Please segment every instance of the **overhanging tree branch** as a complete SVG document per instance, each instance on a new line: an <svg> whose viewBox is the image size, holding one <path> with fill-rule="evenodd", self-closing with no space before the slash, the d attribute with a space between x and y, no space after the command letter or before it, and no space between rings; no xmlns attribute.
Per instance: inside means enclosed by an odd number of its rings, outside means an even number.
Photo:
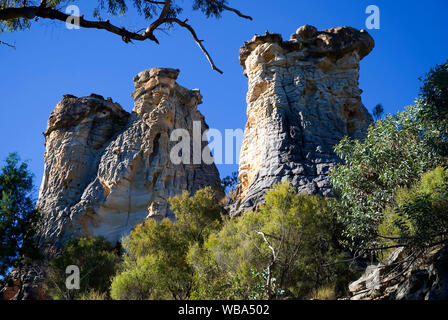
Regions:
<svg viewBox="0 0 448 320"><path fill-rule="evenodd" d="M202 44L203 40L199 40L199 39L195 31L191 25L187 24L188 20L182 21L176 18L172 18L174 19L168 19L172 22L177 24L182 27L187 29L190 33L192 36L194 40L201 49L204 54L209 62L213 70L217 71L221 74L223 74L223 71L216 67L215 63L206 49Z"/></svg>
<svg viewBox="0 0 448 320"><path fill-rule="evenodd" d="M4 42L0 40L0 45L5 45L11 48L16 49L15 45L13 44L9 44L11 43Z"/></svg>
<svg viewBox="0 0 448 320"><path fill-rule="evenodd" d="M239 16L239 17L250 20L251 20L252 22L253 18L240 12L240 11L234 8L229 7L222 3L217 0L210 0L214 3L221 7L222 9L233 12Z"/></svg>
<svg viewBox="0 0 448 320"><path fill-rule="evenodd" d="M214 70L222 74L223 73L215 64L211 56L203 44L203 40L199 39L196 32L192 26L186 22L189 20L181 20L169 12L172 11L172 0L160 1L146 1L152 4L159 5L163 5L159 17L148 26L144 32L132 32L123 27L119 27L111 24L109 20L103 21L98 21L86 20L83 15L77 17L71 16L52 7L48 7L47 0L41 0L39 6L29 6L5 8L0 10L0 21L4 21L23 18L29 20L37 18L56 20L69 23L83 28L103 30L120 36L126 44L133 40L140 41L150 40L160 44L154 33L158 28L165 24L171 25L176 24L183 28L187 29L190 33L194 40L206 57L212 68ZM252 20L251 17L243 14L239 11L226 5L218 0L210 0L210 2L216 4L220 9L233 12L239 16L246 19ZM0 44L6 44L1 41Z"/></svg>

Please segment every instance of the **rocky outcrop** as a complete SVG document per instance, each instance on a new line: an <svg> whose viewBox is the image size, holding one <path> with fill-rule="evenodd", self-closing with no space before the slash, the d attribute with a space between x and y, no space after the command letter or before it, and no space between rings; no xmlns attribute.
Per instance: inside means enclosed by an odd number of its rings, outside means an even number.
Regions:
<svg viewBox="0 0 448 320"><path fill-rule="evenodd" d="M426 252L410 252L402 247L396 250L384 261L377 265L370 265L360 279L350 284L349 289L352 294L351 300L448 300L448 246L441 248L434 248Z"/></svg>
<svg viewBox="0 0 448 320"><path fill-rule="evenodd" d="M281 180L288 178L299 191L327 195L331 192L328 173L338 160L332 149L344 136L359 138L363 136L372 118L361 102L361 91L358 86L360 60L366 56L374 47L374 41L367 32L347 27L334 28L318 32L316 28L307 25L298 29L289 41L284 41L280 35L274 34L257 35L240 49L240 62L249 81L249 89L247 95L247 120L243 145L241 151L239 171L239 183L234 196L236 200L232 209L232 215L239 215L243 210L256 207L263 199L265 191Z"/></svg>
<svg viewBox="0 0 448 320"><path fill-rule="evenodd" d="M44 271L45 268L40 264L35 263L23 267L19 269L15 269L2 280L3 284L0 288L0 300L44 300L48 298L47 293L43 285L42 285L46 275Z"/></svg>
<svg viewBox="0 0 448 320"><path fill-rule="evenodd" d="M135 226L148 217L160 219L165 217L174 218L167 201L171 197L181 194L184 190L192 192L209 185L221 192L219 174L214 164L196 163L172 163L169 153L178 142L169 140L174 129L183 129L192 135L195 122L203 132L208 128L201 113L196 109L202 98L199 90L187 90L176 83L179 70L157 68L144 71L137 75L134 80L136 91L132 94L135 104L132 114L127 113L117 104L96 95L80 98L66 95L51 114L46 131L45 171L37 206L43 217L39 231L39 243L42 248L56 250L69 238L82 235L103 236L113 243L117 242ZM200 147L207 148L206 140Z"/></svg>

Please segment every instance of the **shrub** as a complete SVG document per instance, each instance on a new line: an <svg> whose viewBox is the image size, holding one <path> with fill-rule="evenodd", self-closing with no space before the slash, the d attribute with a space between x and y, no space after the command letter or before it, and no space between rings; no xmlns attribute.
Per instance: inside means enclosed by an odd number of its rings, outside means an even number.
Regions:
<svg viewBox="0 0 448 320"><path fill-rule="evenodd" d="M160 223L150 219L135 228L128 237L124 238L123 245L125 252L124 261L120 270L113 280L111 290L112 299L136 300L153 299L185 299L189 298L193 282L193 269L187 264L186 257L189 247L195 243L202 243L211 231L215 230L219 225L221 210L213 190L208 187L196 192L194 196L185 193L181 196L173 198L170 202L177 219L175 223L166 218Z"/></svg>
<svg viewBox="0 0 448 320"><path fill-rule="evenodd" d="M338 219L345 227L345 244L354 251L377 245L376 241L378 234L377 229L383 218L383 212L386 207L393 205L395 201L394 196L398 187L411 187L426 172L433 169L443 161L428 144L426 138L428 132L418 118L419 107L410 106L406 110L395 115L388 115L369 128L364 141L352 140L345 138L334 148L344 163L335 167L331 174L331 181L340 199L340 203L336 207L338 214Z"/></svg>
<svg viewBox="0 0 448 320"><path fill-rule="evenodd" d="M111 278L114 274L119 260L119 256L110 243L101 237L94 238L92 237L83 237L69 240L65 245L62 254L52 259L49 265L48 279L46 281L46 285L49 293L52 298L58 300L72 300L87 296L93 290L101 295L107 295L111 282ZM66 288L66 268L71 265L76 265L80 271L80 290L70 290Z"/></svg>
<svg viewBox="0 0 448 320"><path fill-rule="evenodd" d="M188 248L188 241L173 222L165 218L160 224L153 220L149 220L135 228L130 235L123 240L123 247L126 252L123 265L118 275L114 277L111 289L111 295L113 299L128 300L167 299L187 299L191 285L191 271L184 258Z"/></svg>
<svg viewBox="0 0 448 320"><path fill-rule="evenodd" d="M266 194L266 201L259 212L246 212L241 217L225 220L223 227L218 233L212 233L202 247L199 243L191 247L187 260L195 270L195 289L191 297L199 299L269 299L290 296L297 298L307 298L313 290L326 284L334 282L339 271L340 265L330 265L342 256L335 243L336 223L326 200L319 196L299 195L289 183L285 181Z"/></svg>
<svg viewBox="0 0 448 320"><path fill-rule="evenodd" d="M402 188L397 191L397 206L386 211L386 217L379 229L385 243L391 245L401 245L410 247L421 248L429 247L438 244L447 242L448 238L448 170L440 167L434 170L425 174L420 181L411 188Z"/></svg>

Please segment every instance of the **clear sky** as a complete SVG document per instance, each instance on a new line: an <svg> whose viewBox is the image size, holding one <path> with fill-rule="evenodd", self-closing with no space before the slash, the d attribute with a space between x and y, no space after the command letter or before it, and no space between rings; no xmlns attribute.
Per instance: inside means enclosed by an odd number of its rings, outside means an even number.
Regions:
<svg viewBox="0 0 448 320"><path fill-rule="evenodd" d="M301 25L310 24L322 29L347 25L360 29L365 28L366 7L372 4L380 7L381 17L380 30L368 30L377 43L372 53L361 62L360 83L364 105L370 110L378 103L382 103L388 113L394 113L413 103L420 86L418 79L437 63L445 62L448 57L447 25L448 1L444 0L417 1L413 0L312 0L231 0L230 4L253 17L255 21L244 20L227 11L220 20L208 20L199 13L192 13L188 10L183 14L195 28L220 68L225 72L223 76L211 70L204 56L185 30L176 27L167 34L159 32L160 46L152 42L125 44L117 36L98 30L67 30L64 23L42 20L32 26L32 30L9 34L0 34L0 41L15 42L17 50L0 45L0 159L4 159L9 152L18 152L22 159L28 160L32 171L35 175L35 183L39 187L43 172L44 139L42 133L45 129L49 114L64 94L83 96L95 93L112 98L130 112L134 106L130 95L133 90L133 77L142 70L154 67L167 67L178 68L182 71L177 82L189 89L199 88L204 96L203 104L199 107L210 127L221 130L243 128L246 120L246 101L247 81L238 62L238 48L257 33L262 35L266 30L282 34L285 40ZM132 12L125 17L110 19L113 23L142 29L146 24ZM90 18L92 1L80 1L81 13ZM222 177L238 169L236 165L219 165ZM186 5L191 1L183 0Z"/></svg>

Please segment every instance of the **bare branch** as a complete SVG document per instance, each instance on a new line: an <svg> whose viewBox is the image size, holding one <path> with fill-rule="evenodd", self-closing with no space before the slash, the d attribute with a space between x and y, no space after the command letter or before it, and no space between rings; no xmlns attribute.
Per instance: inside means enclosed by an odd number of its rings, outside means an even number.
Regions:
<svg viewBox="0 0 448 320"><path fill-rule="evenodd" d="M258 232L256 233L262 236L264 241L270 249L272 252L273 257L271 261L267 267L267 273L266 286L268 298L271 299L272 295L273 295L272 288L272 269L275 264L276 264L278 256L274 248L270 243L263 232L259 231L255 231Z"/></svg>
<svg viewBox="0 0 448 320"><path fill-rule="evenodd" d="M157 20L154 21L146 30L143 34L143 36L149 35L153 35L154 31L160 26L166 22L166 17L171 7L172 0L166 0L164 4L164 6ZM159 43L157 39L154 37L154 42Z"/></svg>
<svg viewBox="0 0 448 320"><path fill-rule="evenodd" d="M218 68L217 67L214 62L210 55L202 43L204 41L199 39L195 31L192 27L192 26L186 23L189 20L182 21L176 18L172 18L174 19L168 19L167 22L173 22L187 29L188 29L194 40L201 49L204 54L209 62L213 70L217 71L221 74L223 74L223 71Z"/></svg>
<svg viewBox="0 0 448 320"><path fill-rule="evenodd" d="M0 40L0 45L5 45L13 49L17 49L16 48L15 44L11 44L4 42Z"/></svg>
<svg viewBox="0 0 448 320"><path fill-rule="evenodd" d="M273 256L273 257L274 262L277 258L277 255L275 250L266 237L266 236L263 232L259 231L257 231L257 234L261 235L263 238L263 239L272 252Z"/></svg>
<svg viewBox="0 0 448 320"><path fill-rule="evenodd" d="M239 17L250 20L251 20L252 22L253 18L247 15L245 15L238 10L233 8L229 7L222 3L217 0L211 0L211 1L219 6L225 10L233 12L239 16Z"/></svg>

